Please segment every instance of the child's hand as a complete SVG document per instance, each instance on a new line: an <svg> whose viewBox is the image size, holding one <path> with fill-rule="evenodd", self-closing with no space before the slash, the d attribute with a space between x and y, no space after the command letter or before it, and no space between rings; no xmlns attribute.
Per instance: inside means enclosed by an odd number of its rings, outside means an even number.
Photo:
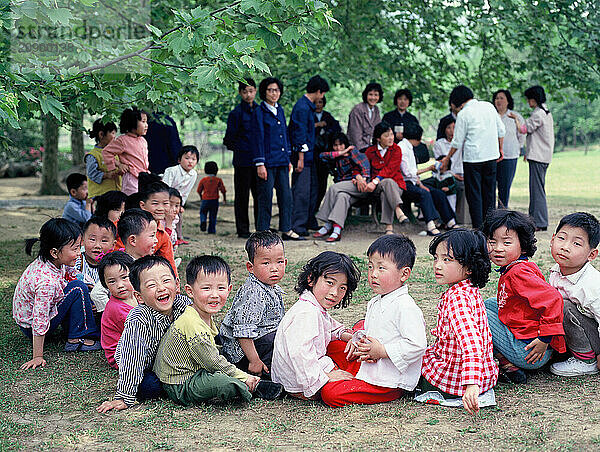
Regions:
<svg viewBox="0 0 600 452"><path fill-rule="evenodd" d="M353 375L346 371L338 369L335 369L330 372L325 374L329 377L329 382L351 380L355 377Z"/></svg>
<svg viewBox="0 0 600 452"><path fill-rule="evenodd" d="M260 378L256 376L249 376L248 379L246 379L245 383L248 387L250 392L254 392L258 383L260 380Z"/></svg>
<svg viewBox="0 0 600 452"><path fill-rule="evenodd" d="M529 354L526 357L526 361L531 364L541 360L546 352L548 345L537 338L530 343L525 347L525 350L530 350Z"/></svg>
<svg viewBox="0 0 600 452"><path fill-rule="evenodd" d="M478 397L480 393L479 385L467 385L464 393L462 398L463 404L467 412L472 415L476 414L479 410Z"/></svg>
<svg viewBox="0 0 600 452"><path fill-rule="evenodd" d="M43 357L36 357L31 360L23 364L20 368L21 370L34 369L38 367L45 367L47 363Z"/></svg>
<svg viewBox="0 0 600 452"><path fill-rule="evenodd" d="M350 361L357 359L358 356L355 352L356 348L352 341L348 341L344 351L345 354L346 352L346 358L349 362Z"/></svg>
<svg viewBox="0 0 600 452"><path fill-rule="evenodd" d="M362 361L375 362L382 358L388 358L388 356L384 346L377 339L368 336L361 339L357 348L360 356L358 360Z"/></svg>
<svg viewBox="0 0 600 452"><path fill-rule="evenodd" d="M260 359L256 359L258 360L256 361L249 362L248 371L250 373L258 376L262 375L262 372L269 373L268 367Z"/></svg>
<svg viewBox="0 0 600 452"><path fill-rule="evenodd" d="M109 411L113 410L120 411L128 408L124 401L120 399L114 399L116 400L107 401L103 402L100 406L97 407L97 411L100 413L106 413Z"/></svg>

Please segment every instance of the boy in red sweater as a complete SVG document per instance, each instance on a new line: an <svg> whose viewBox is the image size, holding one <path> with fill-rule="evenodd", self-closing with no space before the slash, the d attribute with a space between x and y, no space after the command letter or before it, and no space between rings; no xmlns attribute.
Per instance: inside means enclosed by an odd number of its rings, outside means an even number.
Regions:
<svg viewBox="0 0 600 452"><path fill-rule="evenodd" d="M536 264L528 260L536 251L535 225L530 218L519 212L508 210L494 210L488 215L483 226L483 233L487 236L491 262L500 267L497 299L491 298L485 301L488 318L493 340L495 355L499 360L501 377L513 383L526 383L527 379L524 369L529 370L538 369L548 362L554 349L563 354L566 350L563 325L563 299L559 292L549 284Z"/></svg>
<svg viewBox="0 0 600 452"><path fill-rule="evenodd" d="M213 161L205 162L204 171L207 176L200 180L197 191L202 200L200 211L200 228L203 232L207 230L207 216L209 221L208 226L208 234L216 234L216 227L217 215L219 204L219 192L223 193L223 202L226 203L226 189L222 180L216 176L218 169L217 163Z"/></svg>

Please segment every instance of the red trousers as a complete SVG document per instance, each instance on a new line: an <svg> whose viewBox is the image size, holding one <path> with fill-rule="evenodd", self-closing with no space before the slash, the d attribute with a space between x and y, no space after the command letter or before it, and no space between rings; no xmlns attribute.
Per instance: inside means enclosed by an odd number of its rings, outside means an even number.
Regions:
<svg viewBox="0 0 600 452"><path fill-rule="evenodd" d="M331 382L325 384L321 390L321 397L324 403L332 407L339 407L350 404L373 404L386 402L394 400L400 397L403 393L403 389L393 388L387 388L371 384L355 378L350 380ZM357 361L348 361L344 352L347 343L343 341L331 341L327 350L327 354L336 364L339 368L348 372L355 376L360 368L361 363Z"/></svg>

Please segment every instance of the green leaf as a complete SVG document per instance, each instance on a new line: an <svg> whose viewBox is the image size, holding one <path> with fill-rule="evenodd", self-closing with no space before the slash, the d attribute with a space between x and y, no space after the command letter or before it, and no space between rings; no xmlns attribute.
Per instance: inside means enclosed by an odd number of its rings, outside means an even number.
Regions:
<svg viewBox="0 0 600 452"><path fill-rule="evenodd" d="M150 24L145 24L146 27L154 36L159 37L163 35L162 31L158 28Z"/></svg>
<svg viewBox="0 0 600 452"><path fill-rule="evenodd" d="M240 59L241 62L250 68L254 67L255 64L253 58L247 55L242 55Z"/></svg>
<svg viewBox="0 0 600 452"><path fill-rule="evenodd" d="M245 39L238 41L234 42L233 47L238 53L249 53L250 50L254 51L259 46L260 42L260 41L256 40L252 40Z"/></svg>
<svg viewBox="0 0 600 452"><path fill-rule="evenodd" d="M284 44L288 44L292 42L292 41L296 41L300 39L300 35L296 26L288 26L290 27L286 28L282 34L282 41Z"/></svg>
<svg viewBox="0 0 600 452"><path fill-rule="evenodd" d="M70 20L74 18L70 10L66 8L53 8L48 10L47 14L49 19L55 24L68 25Z"/></svg>

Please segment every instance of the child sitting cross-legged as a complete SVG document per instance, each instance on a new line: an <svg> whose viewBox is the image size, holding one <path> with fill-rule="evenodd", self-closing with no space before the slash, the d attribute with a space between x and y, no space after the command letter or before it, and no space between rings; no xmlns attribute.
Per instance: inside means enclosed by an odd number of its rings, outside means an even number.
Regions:
<svg viewBox="0 0 600 452"><path fill-rule="evenodd" d="M129 312L139 304L133 294L133 289L129 277L129 269L135 260L127 253L120 251L115 251L108 254L101 259L98 268L99 278L102 286L110 292L110 298L103 313L101 321L101 344L110 367L118 368L114 356L118 341L123 332L125 321Z"/></svg>
<svg viewBox="0 0 600 452"><path fill-rule="evenodd" d="M386 235L373 242L367 252L369 260L368 267L369 284L377 296L368 302L364 330L357 330L352 341L349 341L340 355L332 357L337 366L355 375L354 379L326 383L321 390L321 398L327 405L337 407L355 403L370 404L385 402L397 399L406 391L413 391L419 380L422 357L427 345L424 319L421 311L409 294L406 284L415 261L416 249L411 239L401 235Z"/></svg>
<svg viewBox="0 0 600 452"><path fill-rule="evenodd" d="M174 402L184 405L197 404L211 400L226 401L237 399L250 400L253 395L271 400L277 398L282 392L282 385L266 381L242 371L220 354L215 342L218 331L213 318L223 307L231 290L230 267L221 257L204 255L193 258L187 266L185 291L194 303L174 322L161 341L154 366L154 371L163 384L165 391Z"/></svg>
<svg viewBox="0 0 600 452"><path fill-rule="evenodd" d="M343 380L352 380L353 374L339 368L330 355L330 343L333 352L339 355L345 348L348 341L352 339L352 333L332 317L327 311L335 307L346 307L349 303L353 292L356 288L360 277L360 273L354 263L347 255L329 251L325 251L308 261L299 276L296 290L300 295L299 299L285 314L278 328L275 338L271 372L273 381L283 384L284 388L291 396L307 400L319 399L322 388L332 382Z"/></svg>
<svg viewBox="0 0 600 452"><path fill-rule="evenodd" d="M116 394L113 400L103 402L96 410L102 414L114 409L120 411L136 404L136 398L141 401L159 397L164 394L160 382L152 369L160 341L171 324L181 316L189 304L189 298L177 294L179 286L179 281L168 261L161 256L149 255L136 260L130 267L129 276L134 291L134 295L139 304L129 312L124 328L115 352L115 360L119 370Z"/></svg>
<svg viewBox="0 0 600 452"><path fill-rule="evenodd" d="M531 218L520 212L500 209L489 213L484 222L482 231L487 236L491 262L499 266L500 277L498 283L497 299L491 298L485 301L489 323L493 338L494 352L500 363L501 378L513 383L526 383L527 377L525 370L539 369L549 361L552 355L552 349L562 353L566 352L563 323L563 299L559 292L549 284L536 264L528 260L536 252L535 224Z"/></svg>
<svg viewBox="0 0 600 452"><path fill-rule="evenodd" d="M482 297L479 291L487 283L491 269L485 238L481 232L462 229L453 229L434 238L430 244L429 251L434 258L435 279L438 284L448 286L438 305L437 325L431 332L436 338L435 342L427 348L424 355L421 373L422 377L418 384L416 400L421 402L457 406L462 405L471 415L479 411L480 401L488 405L496 404L492 389L487 398L485 394L495 386L498 376L498 368L494 360L492 338Z"/></svg>
<svg viewBox="0 0 600 452"><path fill-rule="evenodd" d="M556 262L550 272L549 283L560 292L564 301L564 318L563 322L566 343L573 356L564 362L556 362L549 367L553 374L561 376L578 376L598 373L598 362L597 357L600 353L600 272L592 266L591 261L597 257L600 237L600 224L593 215L583 212L576 212L562 218L551 241L551 253Z"/></svg>
<svg viewBox="0 0 600 452"><path fill-rule="evenodd" d="M245 246L248 257L247 268L249 275L234 297L231 308L220 325L220 336L223 346L223 352L228 360L244 371L270 379L270 372L275 334L278 326L284 314L283 291L278 284L284 276L287 263L285 256L283 242L279 235L270 231L259 231L251 235Z"/></svg>

